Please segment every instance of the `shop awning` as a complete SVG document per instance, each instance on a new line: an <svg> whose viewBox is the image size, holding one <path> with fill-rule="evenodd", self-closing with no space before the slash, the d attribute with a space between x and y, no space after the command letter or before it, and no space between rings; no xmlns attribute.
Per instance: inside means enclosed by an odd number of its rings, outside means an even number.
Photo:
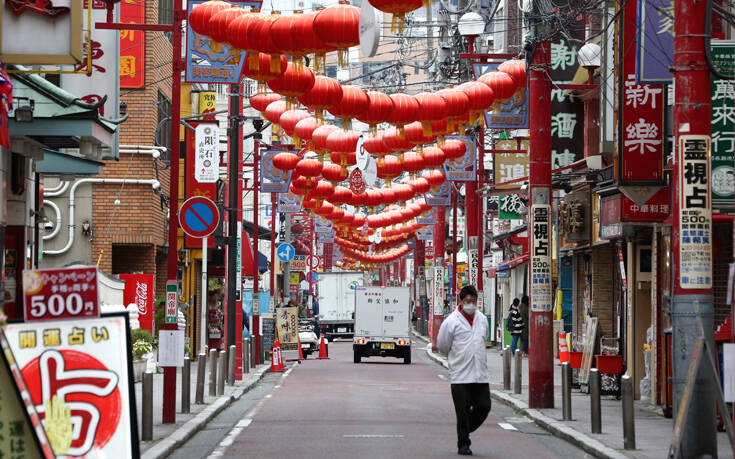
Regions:
<svg viewBox="0 0 735 459"><path fill-rule="evenodd" d="M36 172L47 174L64 174L87 175L94 175L98 174L103 163L69 154L62 154L48 151L44 151L44 159L36 162Z"/></svg>
<svg viewBox="0 0 735 459"><path fill-rule="evenodd" d="M527 225L523 224L523 225L519 226L512 230L497 234L492 237L493 242L498 242L510 238L523 232L527 230Z"/></svg>
<svg viewBox="0 0 735 459"><path fill-rule="evenodd" d="M271 240L271 231L269 228L259 225L258 226L258 240ZM252 238L254 227L253 222L249 221L243 220L243 231L247 233L250 238Z"/></svg>
<svg viewBox="0 0 735 459"><path fill-rule="evenodd" d="M501 271L513 269L527 262L530 255L527 254L522 256L503 263L495 268L496 272Z"/></svg>

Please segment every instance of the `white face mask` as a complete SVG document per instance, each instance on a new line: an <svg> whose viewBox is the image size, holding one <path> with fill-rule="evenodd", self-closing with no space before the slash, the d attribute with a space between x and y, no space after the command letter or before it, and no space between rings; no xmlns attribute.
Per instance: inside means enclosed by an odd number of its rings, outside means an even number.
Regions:
<svg viewBox="0 0 735 459"><path fill-rule="evenodd" d="M474 314L476 310L476 304L463 304L462 306L462 310L463 310L465 314L470 315L474 315Z"/></svg>

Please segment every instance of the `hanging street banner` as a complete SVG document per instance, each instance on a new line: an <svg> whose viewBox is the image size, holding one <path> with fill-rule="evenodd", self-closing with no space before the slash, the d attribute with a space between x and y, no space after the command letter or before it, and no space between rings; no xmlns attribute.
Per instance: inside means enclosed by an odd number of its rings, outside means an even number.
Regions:
<svg viewBox="0 0 735 459"><path fill-rule="evenodd" d="M465 153L461 158L445 161L443 165L447 181L471 181L476 180L476 147L474 137L468 136L447 136L447 139L453 139L458 140L465 144L466 149Z"/></svg>
<svg viewBox="0 0 735 459"><path fill-rule="evenodd" d="M513 96L505 100L496 100L491 107L491 109L485 111L485 121L488 129L527 129L529 126L529 91L527 87L522 89L518 89ZM503 62L479 63L475 62L473 65L473 71L475 80L484 74L494 70Z"/></svg>
<svg viewBox="0 0 735 459"><path fill-rule="evenodd" d="M516 139L511 140L506 140L496 141L495 145L495 149L502 150L525 150L525 153L497 153L493 155L493 161L496 183L503 183L508 181L520 179L529 176L529 157L528 153L530 145L529 140L525 139L520 142L520 149ZM508 185L502 185L496 186L496 189L512 189L520 187L521 182Z"/></svg>
<svg viewBox="0 0 735 459"><path fill-rule="evenodd" d="M199 154L196 130L202 126L215 127L218 131L218 122L206 121L187 121L190 125L194 126L195 130L185 129L185 144L186 148L185 167L185 200L195 196L202 196L216 202L217 197L217 187L216 180L213 182L201 182L196 179L197 174L196 169L200 159L198 158ZM202 249L202 239L185 234L185 248L194 249ZM219 139L215 142L216 148L215 152L216 164L214 165L219 175ZM214 238L207 238L207 247L212 249L216 248Z"/></svg>
<svg viewBox="0 0 735 459"><path fill-rule="evenodd" d="M25 321L36 321L98 317L100 313L99 300L98 272L95 266L87 267L33 270L23 270L24 317Z"/></svg>
<svg viewBox="0 0 735 459"><path fill-rule="evenodd" d="M615 163L618 185L647 186L664 184L664 136L665 132L664 119L665 103L663 86L659 85L638 84L636 80L636 68L637 2L625 2L622 20L617 22L618 64L616 70L619 87L623 87L622 96L618 100L617 151L617 159Z"/></svg>
<svg viewBox="0 0 735 459"><path fill-rule="evenodd" d="M185 82L190 83L238 83L241 77L242 68L245 61L246 51L233 48L227 44L217 42L209 37L195 33L191 27L188 15L196 6L202 4L206 0L188 0L187 4L186 55L186 63ZM231 4L247 10L260 8L261 1L235 1Z"/></svg>
<svg viewBox="0 0 735 459"><path fill-rule="evenodd" d="M416 238L419 240L425 241L429 241L433 240L433 226L424 226L418 230L416 234Z"/></svg>
<svg viewBox="0 0 735 459"><path fill-rule="evenodd" d="M432 297L433 315L443 315L444 307L444 268L442 260L436 258L434 268L433 291Z"/></svg>
<svg viewBox="0 0 735 459"><path fill-rule="evenodd" d="M120 48L120 89L136 89L145 87L145 32L141 31L127 30L120 30L119 40ZM146 23L145 14L146 5L144 3L124 1L120 3L120 23L127 23L142 24Z"/></svg>
<svg viewBox="0 0 735 459"><path fill-rule="evenodd" d="M673 82L673 75L669 70L673 62L674 34L674 0L638 0L637 37L638 45L636 49L636 75L638 84L667 84Z"/></svg>
<svg viewBox="0 0 735 459"><path fill-rule="evenodd" d="M51 445L63 445L64 449L56 450L57 456L66 458L98 456L125 458L139 457L139 444L130 349L127 313L67 321L57 321L14 323L7 325L5 332L36 410L44 421ZM66 430L68 436L58 436Z"/></svg>
<svg viewBox="0 0 735 459"><path fill-rule="evenodd" d="M207 124L198 124L195 128L195 154L194 179L200 183L216 183L219 178L219 165L220 161L219 142L219 127L218 123L209 123Z"/></svg>
<svg viewBox="0 0 735 459"><path fill-rule="evenodd" d="M284 171L275 167L273 163L273 158L278 154L284 152L281 150L266 150L261 152L260 174L261 192L276 193L284 193L288 192L292 171Z"/></svg>
<svg viewBox="0 0 735 459"><path fill-rule="evenodd" d="M292 193L289 191L284 193L279 193L278 211L282 213L296 213L300 212L302 208L303 196Z"/></svg>
<svg viewBox="0 0 735 459"><path fill-rule="evenodd" d="M523 215L527 212L527 201L522 198L520 194L512 194L510 195L503 195L499 196L498 213L498 218L502 219L517 220L523 219Z"/></svg>
<svg viewBox="0 0 735 459"><path fill-rule="evenodd" d="M450 205L450 193L449 182L445 180L442 184L438 189L429 191L424 195L427 204L431 206L436 206L445 207Z"/></svg>
<svg viewBox="0 0 735 459"><path fill-rule="evenodd" d="M426 211L419 215L416 220L418 225L431 225L435 224L436 218L436 210L432 207Z"/></svg>
<svg viewBox="0 0 735 459"><path fill-rule="evenodd" d="M136 306L138 313L138 320L141 328L149 331L155 337L153 312L154 304L154 288L155 282L153 274L119 274L120 279L125 281L125 286L123 294L123 302L126 307L132 303Z"/></svg>
<svg viewBox="0 0 735 459"><path fill-rule="evenodd" d="M532 250L530 260L531 265L530 306L532 312L547 312L552 311L553 299L551 277L551 246L550 242L551 220L551 207L547 204L535 204L531 206L532 232Z"/></svg>
<svg viewBox="0 0 735 459"><path fill-rule="evenodd" d="M322 233L329 233L333 231L333 225L331 221L320 215L315 215L315 231L317 234Z"/></svg>
<svg viewBox="0 0 735 459"><path fill-rule="evenodd" d="M712 205L716 208L733 208L733 199L735 192L735 171L733 167L735 160L735 81L717 79L713 76L711 88L712 94L712 146L712 187ZM735 42L712 42L712 59L715 66L722 72L726 74L735 74Z"/></svg>
<svg viewBox="0 0 735 459"><path fill-rule="evenodd" d="M682 164L679 168L681 172L678 178L680 184L679 211L680 226L679 237L679 252L680 260L679 281L682 289L708 289L712 287L712 246L711 242L712 226L711 188L708 183L710 172L710 137L703 135L679 135L678 160Z"/></svg>

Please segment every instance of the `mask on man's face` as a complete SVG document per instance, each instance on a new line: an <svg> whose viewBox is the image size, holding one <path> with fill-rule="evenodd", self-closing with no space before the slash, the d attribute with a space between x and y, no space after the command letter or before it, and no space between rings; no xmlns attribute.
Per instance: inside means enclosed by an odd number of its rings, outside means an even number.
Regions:
<svg viewBox="0 0 735 459"><path fill-rule="evenodd" d="M470 315L474 315L477 306L473 303L462 304L462 309L465 314Z"/></svg>

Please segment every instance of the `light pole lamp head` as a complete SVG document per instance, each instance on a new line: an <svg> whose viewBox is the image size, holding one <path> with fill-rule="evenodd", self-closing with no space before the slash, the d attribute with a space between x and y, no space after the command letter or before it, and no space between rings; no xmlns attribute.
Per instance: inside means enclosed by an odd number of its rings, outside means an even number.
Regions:
<svg viewBox="0 0 735 459"><path fill-rule="evenodd" d="M483 33L486 25L484 19L478 13L472 12L468 12L461 16L459 20L458 27L459 32L462 36L469 37L475 37Z"/></svg>
<svg viewBox="0 0 735 459"><path fill-rule="evenodd" d="M601 50L600 46L594 43L588 43L582 46L578 52L578 57L580 65L588 69L592 69L600 67L601 63Z"/></svg>

